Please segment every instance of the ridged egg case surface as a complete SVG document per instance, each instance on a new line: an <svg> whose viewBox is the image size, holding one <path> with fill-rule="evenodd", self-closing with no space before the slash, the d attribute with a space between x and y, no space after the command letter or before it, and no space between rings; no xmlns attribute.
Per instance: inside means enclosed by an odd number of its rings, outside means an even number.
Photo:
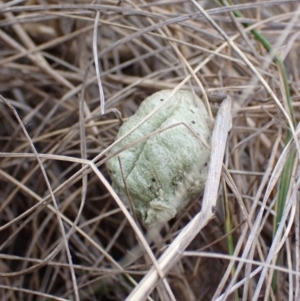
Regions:
<svg viewBox="0 0 300 301"><path fill-rule="evenodd" d="M210 153L209 146L211 134L211 128L207 111L201 99L189 91L183 90L179 91L168 101L172 90L162 90L146 98L142 103L136 113L132 116L121 126L116 139L122 137L157 107L166 101L167 103L152 116L124 139L110 150L110 156L121 150L126 149L108 160L107 167L111 177L113 187L119 196L128 206L131 201L136 215L145 225L152 225L158 222L165 222L171 219L180 211L195 197L200 194L204 187L207 176ZM132 146L130 144L158 130L163 130ZM122 174L117 156L119 156L122 168Z"/></svg>

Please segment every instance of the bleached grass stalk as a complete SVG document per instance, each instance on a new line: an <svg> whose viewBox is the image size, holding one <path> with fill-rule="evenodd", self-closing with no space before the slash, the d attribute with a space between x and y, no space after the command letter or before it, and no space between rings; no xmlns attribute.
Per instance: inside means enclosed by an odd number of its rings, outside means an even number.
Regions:
<svg viewBox="0 0 300 301"><path fill-rule="evenodd" d="M100 68L98 58L97 52L98 54L97 41L97 32L100 15L100 11L98 10L96 13L94 28L93 37L93 51L95 67L99 92L100 102L100 110L101 114L104 114L105 112L105 100L102 83L101 81Z"/></svg>
<svg viewBox="0 0 300 301"><path fill-rule="evenodd" d="M224 153L228 132L231 126L231 100L229 95L223 102L219 110L212 136L211 149L211 157L207 183L204 192L202 204L202 209L180 233L163 254L158 261L158 263L164 275L173 267L182 256L183 253L194 238L213 217L217 200L221 172ZM159 275L156 269L152 268L127 298L126 301L144 300L151 292L154 288L156 283L159 279Z"/></svg>

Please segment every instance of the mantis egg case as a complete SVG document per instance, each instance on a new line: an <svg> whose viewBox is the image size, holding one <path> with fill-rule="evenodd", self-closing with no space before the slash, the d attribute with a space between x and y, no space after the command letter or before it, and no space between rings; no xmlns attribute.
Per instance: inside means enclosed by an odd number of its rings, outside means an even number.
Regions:
<svg viewBox="0 0 300 301"><path fill-rule="evenodd" d="M121 149L125 149L107 161L107 167L112 180L112 186L123 201L130 207L131 202L136 216L146 225L152 225L158 222L166 222L172 218L203 190L207 176L210 153L209 146L211 134L208 114L202 101L195 95L189 91L181 90L176 93L169 101L152 116L124 139L112 148L109 155L113 155ZM151 112L169 98L172 90L162 90L146 98L142 103L136 113L132 116L121 126L116 139L122 137ZM162 130L132 146L129 145L151 133L158 130ZM122 173L120 168L121 161Z"/></svg>

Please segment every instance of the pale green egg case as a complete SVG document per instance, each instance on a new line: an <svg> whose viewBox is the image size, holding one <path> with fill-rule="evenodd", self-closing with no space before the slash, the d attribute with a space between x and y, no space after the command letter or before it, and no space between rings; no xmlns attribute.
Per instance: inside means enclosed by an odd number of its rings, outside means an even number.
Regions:
<svg viewBox="0 0 300 301"><path fill-rule="evenodd" d="M119 143L111 149L110 156L139 139L160 129L168 128L133 146L118 154L121 162L123 174L122 176L119 159L115 156L108 160L107 165L112 181L112 186L120 197L128 206L131 201L136 216L146 225L152 225L158 222L166 222L172 218L203 190L206 180L210 153L209 146L211 134L208 115L205 106L199 98L189 91L181 90L176 93L161 109ZM154 109L169 97L171 90L163 90L153 94L144 100L135 114L122 125L116 138L117 139L123 136ZM129 201L125 187L124 178L130 199ZM170 128L171 124L180 124Z"/></svg>

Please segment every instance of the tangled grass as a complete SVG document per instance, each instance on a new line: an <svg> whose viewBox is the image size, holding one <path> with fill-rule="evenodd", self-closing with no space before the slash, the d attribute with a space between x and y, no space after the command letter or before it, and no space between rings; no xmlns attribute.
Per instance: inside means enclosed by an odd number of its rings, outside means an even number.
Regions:
<svg viewBox="0 0 300 301"><path fill-rule="evenodd" d="M0 3L0 300L144 300L291 300L300 300L299 194L298 156L299 152L298 131L300 89L299 72L300 61L299 18L299 1L204 1L184 0L172 1L114 0L98 1L13 0ZM202 198L196 200L167 224L144 229L132 218L109 185L109 178L105 165L107 151L113 143L120 124L120 114L124 120L135 112L143 99L159 89L191 89L208 103L215 117L226 94L232 98L232 126L227 139L221 177L213 187L218 196L210 202L217 203L212 216L200 227L190 228L198 221ZM206 190L206 201L212 196L211 185Z"/></svg>

